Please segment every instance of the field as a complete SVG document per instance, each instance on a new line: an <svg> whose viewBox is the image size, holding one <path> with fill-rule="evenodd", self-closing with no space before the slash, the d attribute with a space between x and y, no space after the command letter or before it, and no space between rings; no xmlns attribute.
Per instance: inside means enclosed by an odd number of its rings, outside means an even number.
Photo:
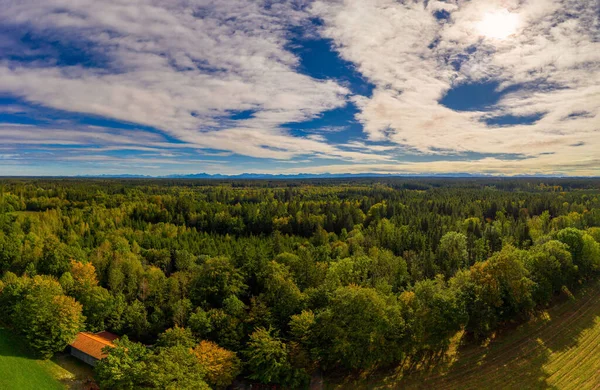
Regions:
<svg viewBox="0 0 600 390"><path fill-rule="evenodd" d="M556 305L529 322L515 329L507 329L504 334L499 335L486 346L468 346L457 350L454 357L443 367L438 367L432 372L401 378L394 376L339 382L325 388L371 388L458 389L600 389L600 282L583 290L575 301L566 300Z"/></svg>
<svg viewBox="0 0 600 390"><path fill-rule="evenodd" d="M67 355L59 354L52 359L47 361L36 359L24 346L21 340L6 329L0 328L0 389L7 390L49 390L84 389L85 379L92 373L91 369Z"/></svg>

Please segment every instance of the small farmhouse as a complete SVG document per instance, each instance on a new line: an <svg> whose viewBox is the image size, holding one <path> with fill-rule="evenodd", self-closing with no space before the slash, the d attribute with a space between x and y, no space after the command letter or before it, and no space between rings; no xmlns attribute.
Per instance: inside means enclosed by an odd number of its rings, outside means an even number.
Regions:
<svg viewBox="0 0 600 390"><path fill-rule="evenodd" d="M79 359L92 366L96 366L96 362L107 355L102 351L106 346L114 347L113 341L119 338L118 336L107 331L103 331L98 333L80 332L75 339L70 345L71 355Z"/></svg>

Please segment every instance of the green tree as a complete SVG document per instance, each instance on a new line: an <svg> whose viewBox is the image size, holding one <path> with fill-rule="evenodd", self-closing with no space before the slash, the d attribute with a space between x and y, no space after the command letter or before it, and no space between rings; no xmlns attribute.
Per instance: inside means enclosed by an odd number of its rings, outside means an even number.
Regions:
<svg viewBox="0 0 600 390"><path fill-rule="evenodd" d="M212 330L212 325L208 313L201 308L199 306L191 315L188 322L189 328L193 333L196 337L202 338L206 337Z"/></svg>
<svg viewBox="0 0 600 390"><path fill-rule="evenodd" d="M405 322L401 313L400 307L393 297L387 297L383 296L373 289L350 285L336 290L328 307L316 316L314 345L318 345L317 354L321 356L326 367L340 366L349 369L364 369L397 361L402 357L405 332Z"/></svg>
<svg viewBox="0 0 600 390"><path fill-rule="evenodd" d="M116 340L114 348L107 348L108 355L98 363L95 369L96 376L101 388L117 390L154 389L176 390L181 389L210 389L204 378L206 374L206 370L200 363L190 348L180 345L168 347L160 347L150 350L140 343L132 342L125 336L120 340Z"/></svg>
<svg viewBox="0 0 600 390"><path fill-rule="evenodd" d="M419 356L428 359L440 358L450 345L450 339L466 324L467 314L455 289L449 288L444 281L441 275L434 280L426 280L417 282L404 301L411 308L410 329L410 334L412 338L413 347Z"/></svg>
<svg viewBox="0 0 600 390"><path fill-rule="evenodd" d="M130 304L125 307L123 314L121 318L122 324L122 328L124 332L138 339L144 337L149 328L149 323L147 317L147 311L143 304L139 300L135 300Z"/></svg>
<svg viewBox="0 0 600 390"><path fill-rule="evenodd" d="M486 337L502 321L514 318L519 316L524 317L530 312L534 305L532 294L534 283L529 277L529 273L525 266L528 261L528 252L508 245L484 262L480 262L473 265L468 272L458 273L451 283L455 288L459 289L461 297L469 315L466 330L477 337Z"/></svg>
<svg viewBox="0 0 600 390"><path fill-rule="evenodd" d="M582 252L582 257L585 262L584 268L588 269L595 272L600 270L600 244L593 237L588 234L584 234L582 238L583 243Z"/></svg>
<svg viewBox="0 0 600 390"><path fill-rule="evenodd" d="M244 329L244 325L240 319L228 314L223 309L212 309L207 312L209 318L211 331L207 336L207 338L230 350L238 351L241 347L243 339L245 335Z"/></svg>
<svg viewBox="0 0 600 390"><path fill-rule="evenodd" d="M166 347L183 346L188 348L192 348L196 345L196 341L192 333L189 329L178 327L168 329L164 332L159 335L156 344L157 347Z"/></svg>
<svg viewBox="0 0 600 390"><path fill-rule="evenodd" d="M294 282L286 266L273 261L268 264L261 278L264 289L263 295L265 301L272 309L273 314L283 323L288 323L290 315L300 312L304 305L304 296Z"/></svg>
<svg viewBox="0 0 600 390"><path fill-rule="evenodd" d="M86 319L86 329L93 331L100 331L106 329L108 323L110 318L118 315L118 311L116 307L115 298L104 288L99 286L95 286L83 291L79 295L79 301L83 307L83 313Z"/></svg>
<svg viewBox="0 0 600 390"><path fill-rule="evenodd" d="M291 364L289 358L287 345L279 338L273 335L271 329L259 328L252 333L246 349L243 353L246 361L246 365L250 373L249 378L264 383L269 383L280 384L287 387L293 388L297 388L307 384L308 376L303 370L294 368Z"/></svg>
<svg viewBox="0 0 600 390"><path fill-rule="evenodd" d="M526 266L530 272L530 277L535 284L534 289L534 298L537 303L545 303L549 302L553 294L561 290L562 286L568 286L572 284L577 273L577 267L573 266L572 256L567 245L559 241L551 240L541 245L532 247Z"/></svg>
<svg viewBox="0 0 600 390"><path fill-rule="evenodd" d="M145 382L148 383L148 388L171 390L181 390L179 389L192 390L201 389L209 390L210 386L204 380L207 372L206 368L202 366L191 349L182 345L166 348L159 348L156 353L149 355L146 363L147 367Z"/></svg>
<svg viewBox="0 0 600 390"><path fill-rule="evenodd" d="M107 349L108 355L98 362L95 368L96 377L101 388L106 389L117 389L130 390L142 388L141 384L145 384L145 379L148 369L146 360L151 352L145 346L140 343L130 341L126 335L121 338L114 341L115 347Z"/></svg>
<svg viewBox="0 0 600 390"><path fill-rule="evenodd" d="M180 327L187 325L187 322L193 308L191 301L186 298L177 301L173 304L172 308L173 316L172 314L173 325Z"/></svg>
<svg viewBox="0 0 600 390"><path fill-rule="evenodd" d="M12 317L17 304L21 301L28 290L31 280L29 277L19 277L15 274L11 272L6 272L2 277L3 290L0 293L0 310L3 315L0 318L0 322L8 322Z"/></svg>
<svg viewBox="0 0 600 390"><path fill-rule="evenodd" d="M369 278L373 269L373 259L365 255L359 255L335 261L331 263L327 271L325 283L329 289L334 290L339 287L352 284L363 285L369 284L370 280Z"/></svg>
<svg viewBox="0 0 600 390"><path fill-rule="evenodd" d="M13 234L8 236L1 232L0 233L0 274L7 270L11 268L12 265L18 262L21 256L21 243L17 236Z"/></svg>
<svg viewBox="0 0 600 390"><path fill-rule="evenodd" d="M594 238L596 242L600 243L600 227L592 227L587 230L587 234L588 234Z"/></svg>
<svg viewBox="0 0 600 390"><path fill-rule="evenodd" d="M583 256L583 232L575 228L567 228L559 231L556 236L557 240L567 245L572 256L573 263L580 268L580 272L584 274L591 270L586 260Z"/></svg>
<svg viewBox="0 0 600 390"><path fill-rule="evenodd" d="M44 244L43 255L40 260L37 268L40 273L59 277L70 268L70 257L69 248L57 238L53 236L46 237Z"/></svg>
<svg viewBox="0 0 600 390"><path fill-rule="evenodd" d="M193 283L192 297L198 304L206 302L216 306L221 306L223 298L233 295L240 294L245 288L242 275L235 267L229 258L223 257L208 258L200 267L196 278Z"/></svg>
<svg viewBox="0 0 600 390"><path fill-rule="evenodd" d="M61 286L55 279L45 276L37 276L33 278L32 284L22 300L16 306L13 315L13 323L24 335L30 346L44 358L49 358L56 352L63 350L68 344L74 340L77 334L83 327L84 318L82 314L82 306L73 299L62 294Z"/></svg>
<svg viewBox="0 0 600 390"><path fill-rule="evenodd" d="M438 248L438 258L442 269L446 277L450 277L458 270L466 266L468 258L467 245L467 238L464 234L456 232L447 232L441 239Z"/></svg>
<svg viewBox="0 0 600 390"><path fill-rule="evenodd" d="M369 256L372 260L371 267L371 275L374 287L380 282L384 282L390 286L391 286L394 291L398 291L409 282L409 276L406 262L402 257L394 256L392 252L388 250L381 250L375 247L374 247L369 250Z"/></svg>

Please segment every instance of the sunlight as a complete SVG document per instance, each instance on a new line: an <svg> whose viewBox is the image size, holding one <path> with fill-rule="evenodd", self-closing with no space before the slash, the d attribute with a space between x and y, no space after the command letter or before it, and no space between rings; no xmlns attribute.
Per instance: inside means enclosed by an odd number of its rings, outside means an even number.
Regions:
<svg viewBox="0 0 600 390"><path fill-rule="evenodd" d="M515 33L519 25L519 15L511 13L504 9L504 10L493 12L489 12L484 15L482 20L477 25L477 29L481 35L489 38L504 39Z"/></svg>

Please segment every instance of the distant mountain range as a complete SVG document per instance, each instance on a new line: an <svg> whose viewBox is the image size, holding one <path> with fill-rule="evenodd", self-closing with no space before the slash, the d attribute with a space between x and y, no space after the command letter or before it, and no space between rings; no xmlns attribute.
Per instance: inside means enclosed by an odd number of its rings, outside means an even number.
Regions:
<svg viewBox="0 0 600 390"><path fill-rule="evenodd" d="M159 176L127 174L78 175L70 177L83 178L121 178L172 179L276 179L302 179L335 178L367 178L371 177L375 178L380 177L384 178L389 177L418 177L425 178L429 177L452 178L485 178L496 177L527 178L546 177L550 178L565 177L558 175L528 175L506 176L498 176L487 174L455 173L439 173L405 174L352 173L346 173L334 174L330 173L316 174L307 173L289 174L275 174L245 173L233 175L198 173L194 174L175 174Z"/></svg>

